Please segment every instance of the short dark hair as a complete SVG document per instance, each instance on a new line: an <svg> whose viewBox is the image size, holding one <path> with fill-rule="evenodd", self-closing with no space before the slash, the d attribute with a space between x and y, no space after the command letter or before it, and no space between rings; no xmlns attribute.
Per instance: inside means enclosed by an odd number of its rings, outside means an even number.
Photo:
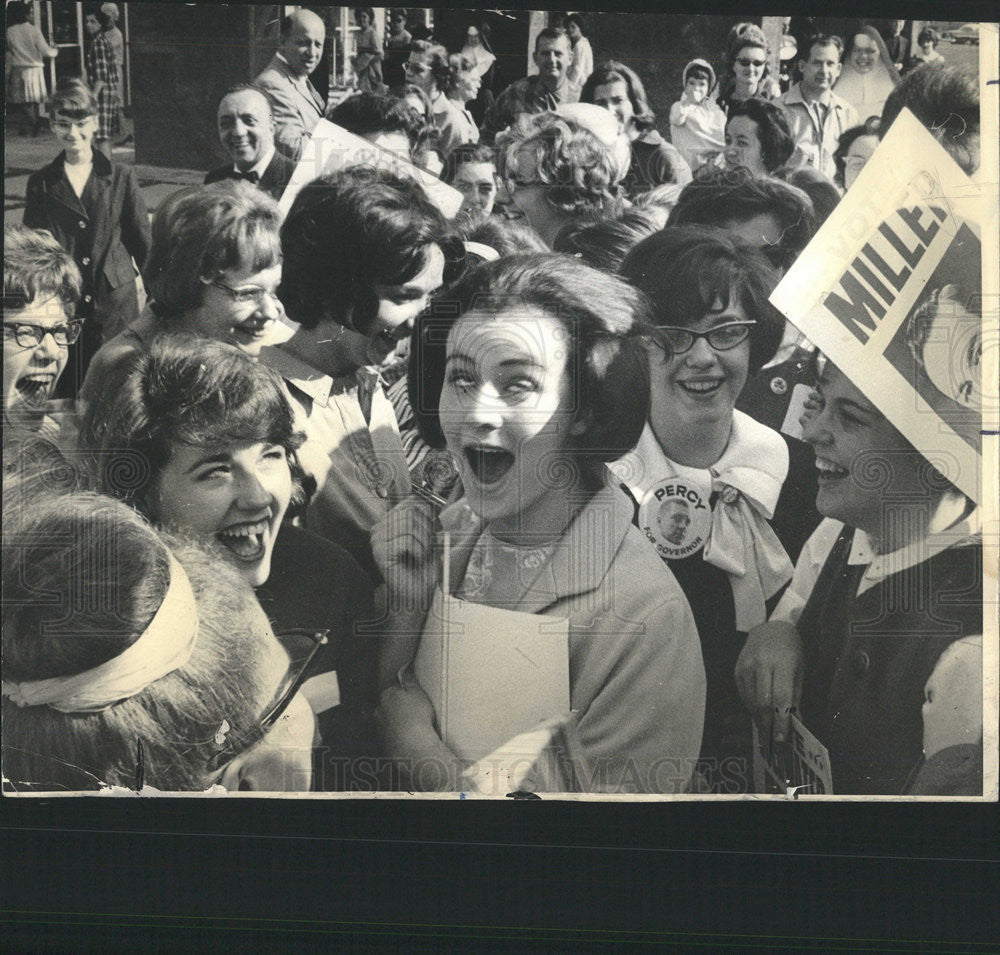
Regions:
<svg viewBox="0 0 1000 955"><path fill-rule="evenodd" d="M581 88L580 101L593 104L596 87L620 81L624 83L633 109L633 121L636 128L642 131L652 129L655 122L655 114L650 108L642 81L633 70L621 62L608 60L599 64Z"/></svg>
<svg viewBox="0 0 1000 955"><path fill-rule="evenodd" d="M703 167L683 189L668 219L668 227L695 224L720 226L734 219L749 219L762 214L775 215L782 227L782 237L777 249L782 257L782 264L786 267L803 251L815 232L815 214L809 196L801 190L773 177L754 177L743 169L728 170Z"/></svg>
<svg viewBox="0 0 1000 955"><path fill-rule="evenodd" d="M487 215L478 209L467 209L461 211L456 218L456 226L465 241L480 243L493 249L502 257L531 252L548 252L549 248L536 231L523 219L509 219L496 215Z"/></svg>
<svg viewBox="0 0 1000 955"><path fill-rule="evenodd" d="M156 519L151 494L176 445L207 447L235 442L265 442L283 447L293 459L303 437L296 429L294 415L278 375L234 346L185 334L160 335L124 378L113 376L86 409L78 441L97 488L134 505L152 519Z"/></svg>
<svg viewBox="0 0 1000 955"><path fill-rule="evenodd" d="M57 82L56 88L50 100L50 116L60 113L74 119L82 119L97 115L98 109L97 100L87 83L81 77L64 77Z"/></svg>
<svg viewBox="0 0 1000 955"><path fill-rule="evenodd" d="M359 136L381 133L401 132L406 135L412 149L419 137L424 124L414 114L413 110L403 101L390 96L372 92L361 92L348 97L338 104L327 116L330 121Z"/></svg>
<svg viewBox="0 0 1000 955"><path fill-rule="evenodd" d="M578 13L570 13L564 17L563 23L566 30L572 24L577 25L584 36L587 36L588 32L588 27L586 21L582 15Z"/></svg>
<svg viewBox="0 0 1000 955"><path fill-rule="evenodd" d="M836 168L836 180L841 186L845 184L844 180L846 168L846 157L853 142L863 136L880 136L881 121L879 117L871 116L863 124L849 128L840 136L837 147L833 156Z"/></svg>
<svg viewBox="0 0 1000 955"><path fill-rule="evenodd" d="M562 39L566 41L567 46L572 47L572 44L565 29L558 27L546 27L539 32L536 37L533 52L537 53L540 43L544 40L552 41Z"/></svg>
<svg viewBox="0 0 1000 955"><path fill-rule="evenodd" d="M447 258L462 258L461 244L438 208L428 198L418 182L383 170L365 166L318 178L299 191L280 231L284 259L279 294L290 318L306 328L314 328L326 314L345 327L364 332L374 319L377 309L376 285L396 285L410 280L426 266L428 245L440 245Z"/></svg>
<svg viewBox="0 0 1000 955"><path fill-rule="evenodd" d="M543 310L564 325L569 349L568 364L577 420L587 423L584 432L571 439L580 464L591 468L620 457L636 446L650 407L648 369L640 339L649 329L649 304L638 292L616 277L588 267L567 256L550 253L535 253L507 257L475 266L449 290L437 296L417 322L412 338L407 390L421 437L433 447L444 448L445 442L438 411L444 381L448 332L464 314L479 310L493 314L528 306Z"/></svg>
<svg viewBox="0 0 1000 955"><path fill-rule="evenodd" d="M816 34L808 38L804 48L804 56L800 58L807 63L815 46L834 46L838 51L838 55L842 59L844 51L844 45L843 41L839 35L829 34Z"/></svg>
<svg viewBox="0 0 1000 955"><path fill-rule="evenodd" d="M734 240L725 230L704 226L668 227L639 243L626 257L620 273L652 301L656 326L689 327L720 307L727 308L735 294L748 317L756 322L750 334L750 375L754 374L776 352L784 331L785 319L767 299L779 280L778 274L760 252Z"/></svg>
<svg viewBox="0 0 1000 955"><path fill-rule="evenodd" d="M561 228L553 240L553 251L573 255L591 267L617 274L628 252L638 243L662 228L662 219L650 211L634 207L615 217L599 217L589 221L583 220L571 222Z"/></svg>
<svg viewBox="0 0 1000 955"><path fill-rule="evenodd" d="M795 141L792 134L787 112L780 103L754 96L730 104L726 126L736 117L743 116L756 124L761 147L762 158L768 172L772 172L790 159L795 149Z"/></svg>
<svg viewBox="0 0 1000 955"><path fill-rule="evenodd" d="M402 18L405 22L407 19L407 11L403 8L389 8L388 15L390 20L398 18Z"/></svg>
<svg viewBox="0 0 1000 955"><path fill-rule="evenodd" d="M153 242L143 273L143 281L154 303L158 316L168 320L198 306L203 298L205 283L231 268L247 268L255 272L278 265L281 261L279 238L281 216L276 202L266 193L245 182L227 180L188 190L174 200L171 196L157 210L152 223Z"/></svg>
<svg viewBox="0 0 1000 955"><path fill-rule="evenodd" d="M882 113L880 135L883 138L903 108L908 108L948 152L964 172L971 175L980 167L980 98L978 82L973 75L953 66L929 63L922 65L906 74L888 97Z"/></svg>
<svg viewBox="0 0 1000 955"><path fill-rule="evenodd" d="M273 100L267 91L263 88L252 83L239 83L228 88L219 102L231 95L248 91L253 92L261 96L267 105L269 115L273 118Z"/></svg>
<svg viewBox="0 0 1000 955"><path fill-rule="evenodd" d="M357 20L361 14L366 14L371 22L374 22L375 18L374 8L369 7L358 7L353 9L353 14Z"/></svg>
<svg viewBox="0 0 1000 955"><path fill-rule="evenodd" d="M734 63L740 52L747 47L757 47L769 52L769 47L766 36L761 28L756 24L748 22L742 22L734 25L730 30L727 36L726 58L730 65Z"/></svg>
<svg viewBox="0 0 1000 955"><path fill-rule="evenodd" d="M811 200L816 220L816 229L819 229L840 202L841 194L834 182L814 167L807 165L782 168L775 171L775 176L806 193Z"/></svg>
<svg viewBox="0 0 1000 955"><path fill-rule="evenodd" d="M933 44L936 46L940 40L939 34L934 29L929 27L926 27L920 31L917 38L918 46L928 42Z"/></svg>
<svg viewBox="0 0 1000 955"><path fill-rule="evenodd" d="M492 148L486 145L469 143L457 146L447 155L441 177L443 181L450 184L455 181L459 167L463 165L490 163L496 168L496 156Z"/></svg>
<svg viewBox="0 0 1000 955"><path fill-rule="evenodd" d="M3 311L23 309L28 305L54 296L58 297L67 316L72 316L82 289L82 277L74 259L48 231L30 229L24 226L12 225L4 229L4 272Z"/></svg>

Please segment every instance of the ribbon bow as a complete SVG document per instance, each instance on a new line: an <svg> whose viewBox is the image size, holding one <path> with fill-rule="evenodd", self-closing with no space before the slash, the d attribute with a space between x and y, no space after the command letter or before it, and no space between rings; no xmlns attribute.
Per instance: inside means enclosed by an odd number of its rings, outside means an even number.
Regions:
<svg viewBox="0 0 1000 955"><path fill-rule="evenodd" d="M713 472L713 492L718 493L712 516L712 525L703 550L703 559L725 571L729 575L734 598L737 630L745 632L766 620L766 600L777 592L792 576L793 566L779 539L766 519L771 515L763 513L760 505L737 488L724 482Z"/></svg>
<svg viewBox="0 0 1000 955"><path fill-rule="evenodd" d="M244 180L254 185L258 184L260 180L260 174L255 170L249 170L251 171L244 172L234 171L234 178Z"/></svg>

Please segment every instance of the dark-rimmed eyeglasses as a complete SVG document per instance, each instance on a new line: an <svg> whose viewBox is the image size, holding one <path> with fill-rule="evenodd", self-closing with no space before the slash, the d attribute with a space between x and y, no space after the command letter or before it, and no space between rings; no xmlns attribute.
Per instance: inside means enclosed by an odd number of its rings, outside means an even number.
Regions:
<svg viewBox="0 0 1000 955"><path fill-rule="evenodd" d="M261 307L267 298L281 305L276 292L257 286L247 286L239 288L232 287L219 280L213 280L210 284L215 287L226 291L234 302L241 305L248 305L252 304Z"/></svg>
<svg viewBox="0 0 1000 955"><path fill-rule="evenodd" d="M74 127L78 129L84 129L92 122L96 122L97 116L89 116L76 120L56 119L50 120L50 128L57 133L69 133Z"/></svg>
<svg viewBox="0 0 1000 955"><path fill-rule="evenodd" d="M51 335L58 346L64 347L72 344L78 340L83 328L83 321L71 321L67 323L54 326L42 326L29 323L13 322L3 322L4 329L11 329L17 345L23 348L31 348L39 346L47 334Z"/></svg>
<svg viewBox="0 0 1000 955"><path fill-rule="evenodd" d="M667 326L660 326L651 337L668 355L672 356L686 353L691 350L698 339L704 338L714 351L728 351L746 341L756 321L722 323L706 332L696 332L686 328Z"/></svg>
<svg viewBox="0 0 1000 955"><path fill-rule="evenodd" d="M221 749L208 761L208 772L216 772L237 756L263 740L284 713L309 676L320 648L328 643L329 630L318 631L306 628L294 628L274 634L290 657L289 666L271 701L264 709L261 716L248 733L235 740L226 737Z"/></svg>

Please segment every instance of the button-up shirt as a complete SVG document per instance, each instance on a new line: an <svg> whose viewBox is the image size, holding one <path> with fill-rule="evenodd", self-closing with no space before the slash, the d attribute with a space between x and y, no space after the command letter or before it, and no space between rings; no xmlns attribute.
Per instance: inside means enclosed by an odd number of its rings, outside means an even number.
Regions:
<svg viewBox="0 0 1000 955"><path fill-rule="evenodd" d="M833 181L836 171L834 153L844 132L860 123L855 109L845 100L831 92L821 100L806 101L802 94L801 84L796 84L781 99L786 108L796 148L789 165L808 163Z"/></svg>
<svg viewBox="0 0 1000 955"><path fill-rule="evenodd" d="M368 570L373 567L369 542L370 529L389 509L408 495L410 488L409 473L394 411L384 392L377 368L362 368L350 375L331 377L280 347L265 347L259 359L284 378L296 417L296 427L307 436L297 455L305 472L316 480L317 491L307 510L306 523L308 529L347 548ZM370 414L364 413L370 403Z"/></svg>

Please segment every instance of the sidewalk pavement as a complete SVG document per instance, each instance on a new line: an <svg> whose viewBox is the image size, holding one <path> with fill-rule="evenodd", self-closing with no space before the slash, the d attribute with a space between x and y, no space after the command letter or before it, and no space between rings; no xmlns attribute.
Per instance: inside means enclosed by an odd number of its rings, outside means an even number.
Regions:
<svg viewBox="0 0 1000 955"><path fill-rule="evenodd" d="M19 134L16 121L9 121L5 128L4 143L4 225L19 224L22 220L28 179L31 174L50 162L61 150L55 135L47 128L34 137ZM176 169L139 164L135 165L134 147L114 147L112 157L113 161L134 166L144 198L151 214L162 200L183 186L202 184L206 170Z"/></svg>

